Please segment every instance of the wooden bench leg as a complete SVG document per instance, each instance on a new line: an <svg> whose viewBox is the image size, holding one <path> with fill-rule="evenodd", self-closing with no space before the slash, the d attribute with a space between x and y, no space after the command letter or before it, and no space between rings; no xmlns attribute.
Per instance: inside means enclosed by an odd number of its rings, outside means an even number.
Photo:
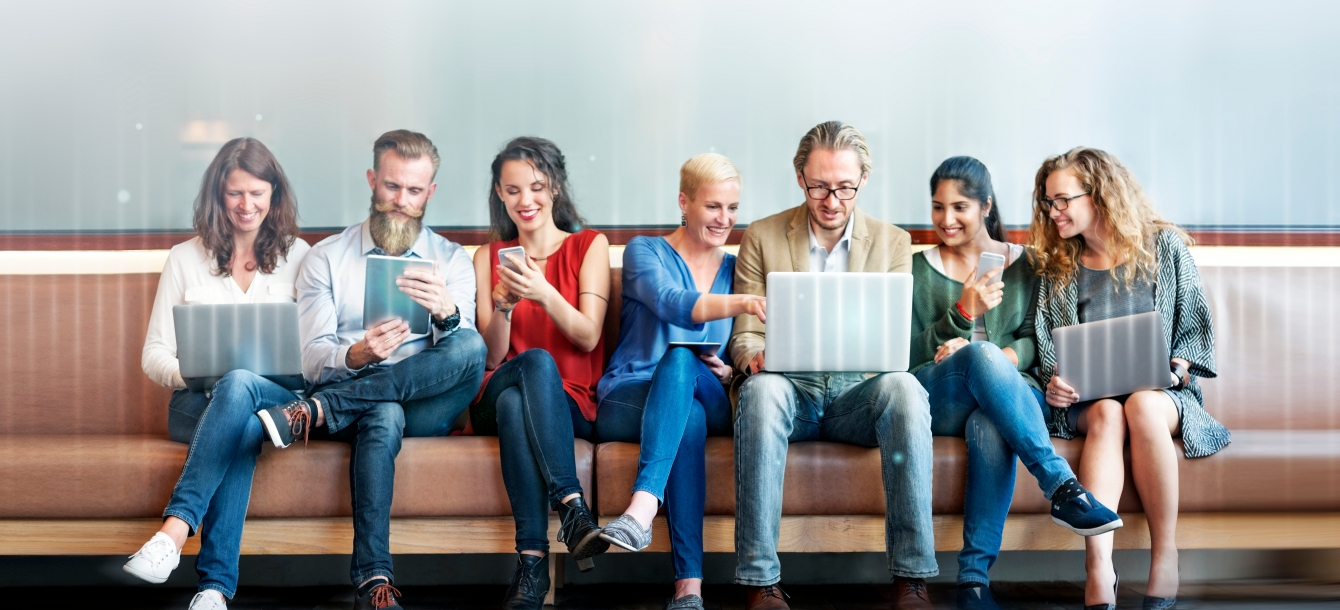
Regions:
<svg viewBox="0 0 1340 610"><path fill-rule="evenodd" d="M556 590L563 586L565 562L566 554L550 552L549 573L551 584L546 594L545 601L545 605L551 606L555 604Z"/></svg>

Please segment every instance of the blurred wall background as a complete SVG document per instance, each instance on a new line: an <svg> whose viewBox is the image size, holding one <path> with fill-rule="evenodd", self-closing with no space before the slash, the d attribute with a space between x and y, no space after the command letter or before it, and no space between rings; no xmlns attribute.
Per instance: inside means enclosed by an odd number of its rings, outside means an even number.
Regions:
<svg viewBox="0 0 1340 610"><path fill-rule="evenodd" d="M296 187L304 227L338 227L363 219L367 210L371 142L385 130L404 127L425 132L437 142L444 161L426 221L433 226L483 226L491 157L509 137L526 134L550 137L564 149L582 212L595 225L673 225L678 166L692 154L712 150L731 156L745 173L742 224L801 202L789 161L803 131L822 120L841 119L861 128L873 145L875 169L860 204L881 218L908 226L929 223L928 177L940 160L959 153L979 157L992 169L1007 224L1026 224L1033 174L1043 158L1080 144L1110 149L1131 167L1170 219L1189 226L1340 227L1340 35L1340 3L1187 1L1018 2L960 1L933 3L853 1L649 2L259 1L192 3L146 0L119 2L4 2L0 11L0 232L185 230L202 171L224 140L249 134L274 149Z"/></svg>

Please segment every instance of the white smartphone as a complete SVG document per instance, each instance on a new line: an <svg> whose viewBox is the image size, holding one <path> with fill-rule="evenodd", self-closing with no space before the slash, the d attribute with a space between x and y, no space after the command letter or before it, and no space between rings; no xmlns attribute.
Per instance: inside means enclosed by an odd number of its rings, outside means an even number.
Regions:
<svg viewBox="0 0 1340 610"><path fill-rule="evenodd" d="M1000 268L1005 266L1006 258L1001 255L988 252L982 252L980 256L977 268L977 278L981 278L987 273L995 269ZM1000 276L996 276L995 280L1000 280Z"/></svg>
<svg viewBox="0 0 1340 610"><path fill-rule="evenodd" d="M521 269L508 257L514 254L517 259L525 261L525 252L524 247L516 246L517 247L504 248L498 252L499 263L503 266L517 273L521 273Z"/></svg>

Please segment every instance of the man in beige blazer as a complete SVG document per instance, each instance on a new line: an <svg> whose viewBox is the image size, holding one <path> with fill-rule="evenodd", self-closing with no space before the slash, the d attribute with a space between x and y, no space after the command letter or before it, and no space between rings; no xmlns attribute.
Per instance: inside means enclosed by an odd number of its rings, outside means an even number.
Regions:
<svg viewBox="0 0 1340 610"><path fill-rule="evenodd" d="M937 574L931 512L932 440L927 392L909 373L775 373L766 371L766 325L750 315L736 317L729 352L736 370L750 373L741 385L735 423L737 584L750 586L747 609L772 610L788 608L780 588L780 564L776 550L780 532L784 470L789 442L820 440L880 448L886 505L886 542L889 566L897 587L895 609L930 609L923 579ZM870 152L862 135L849 125L834 121L815 126L803 137L793 162L806 204L751 223L743 238L736 263L735 292L766 296L766 274L776 271L867 272L911 272L910 237L906 231L866 215L855 204L870 174Z"/></svg>

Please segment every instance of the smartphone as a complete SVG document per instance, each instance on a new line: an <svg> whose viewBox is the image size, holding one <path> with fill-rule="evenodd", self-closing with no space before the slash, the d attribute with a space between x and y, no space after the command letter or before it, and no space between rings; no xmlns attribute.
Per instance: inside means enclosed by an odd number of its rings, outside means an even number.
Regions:
<svg viewBox="0 0 1340 610"><path fill-rule="evenodd" d="M1005 266L1006 258L1001 255L988 252L983 252L980 256L977 268L977 278L981 278L987 273L995 269L1000 268ZM1000 280L999 275L994 280Z"/></svg>
<svg viewBox="0 0 1340 610"><path fill-rule="evenodd" d="M504 248L498 252L499 264L517 273L521 273L521 269L508 257L514 255L521 260L525 261L525 252L524 247L516 246L517 247Z"/></svg>

